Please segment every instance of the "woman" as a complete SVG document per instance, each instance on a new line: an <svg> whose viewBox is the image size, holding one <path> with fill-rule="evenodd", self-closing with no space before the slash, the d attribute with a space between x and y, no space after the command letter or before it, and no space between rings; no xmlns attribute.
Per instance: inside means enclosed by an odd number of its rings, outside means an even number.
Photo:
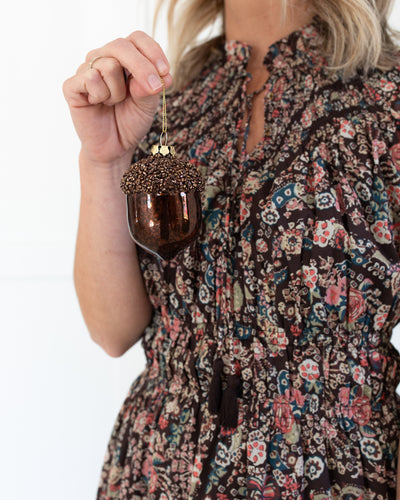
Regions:
<svg viewBox="0 0 400 500"><path fill-rule="evenodd" d="M178 69L171 78L169 63L160 47L147 35L137 32L90 52L75 76L65 83L64 90L82 146L80 157L82 196L75 266L76 291L92 338L112 356L120 356L141 338L147 359L147 368L132 385L115 424L104 461L97 499L315 499L395 499L398 440L400 435L400 405L396 391L400 358L389 339L399 319L400 261L400 70L396 48L387 26L389 0L299 0L289 3L267 0L185 0L183 18L172 29L178 40ZM168 98L169 142L201 169L206 180L202 230L196 242L169 262L161 262L133 244L126 229L124 197L119 189L120 178L131 162L148 153L160 134L160 117L154 119L163 83L173 90ZM221 14L224 34L183 55L182 49Z"/></svg>

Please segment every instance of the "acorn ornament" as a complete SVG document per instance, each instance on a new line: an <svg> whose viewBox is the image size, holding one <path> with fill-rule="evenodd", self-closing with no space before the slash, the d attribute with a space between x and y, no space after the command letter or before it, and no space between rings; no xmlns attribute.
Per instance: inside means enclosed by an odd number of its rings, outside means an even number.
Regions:
<svg viewBox="0 0 400 500"><path fill-rule="evenodd" d="M196 237L199 231L201 222L201 192L204 188L204 181L199 170L188 162L177 158L173 146L168 145L165 87L163 86L162 132L160 138L160 143L152 148L151 155L132 164L121 180L121 189L126 194L127 210L127 219L130 235L136 243L149 252L164 260L171 259L182 249L189 245Z"/></svg>

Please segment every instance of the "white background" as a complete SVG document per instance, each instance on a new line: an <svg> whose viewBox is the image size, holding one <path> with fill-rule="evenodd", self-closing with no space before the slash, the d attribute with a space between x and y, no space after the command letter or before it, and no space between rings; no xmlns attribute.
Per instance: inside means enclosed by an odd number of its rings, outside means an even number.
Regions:
<svg viewBox="0 0 400 500"><path fill-rule="evenodd" d="M110 358L90 338L81 317L72 282L72 267L79 201L78 155L79 147L62 94L62 82L73 74L89 50L139 28L151 33L155 0L71 0L61 3L48 0L8 2L0 18L1 67L0 90L1 107L0 116L0 328L1 339L0 360L0 481L0 497L5 500L94 500L105 450L116 416L132 382L144 367L144 358L140 342L120 358ZM397 3L392 19L392 25L400 29L400 5ZM165 21L157 33L157 38L165 48ZM396 328L393 342L400 348L400 336Z"/></svg>

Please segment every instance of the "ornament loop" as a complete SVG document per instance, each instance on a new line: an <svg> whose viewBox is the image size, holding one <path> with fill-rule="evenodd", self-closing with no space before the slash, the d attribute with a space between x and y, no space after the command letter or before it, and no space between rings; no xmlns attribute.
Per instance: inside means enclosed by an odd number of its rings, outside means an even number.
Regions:
<svg viewBox="0 0 400 500"><path fill-rule="evenodd" d="M168 144L168 133L166 131L162 131L162 133L160 135L160 146L167 146ZM164 138L164 143L163 141Z"/></svg>

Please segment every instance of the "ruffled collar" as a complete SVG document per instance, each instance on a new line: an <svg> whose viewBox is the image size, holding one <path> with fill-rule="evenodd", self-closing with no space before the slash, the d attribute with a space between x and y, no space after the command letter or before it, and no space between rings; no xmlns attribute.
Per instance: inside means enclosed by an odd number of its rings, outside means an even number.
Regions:
<svg viewBox="0 0 400 500"><path fill-rule="evenodd" d="M322 54L320 49L321 43L321 38L318 26L314 20L274 43L268 48L263 62L270 73L278 71L283 71L288 68L301 67L306 71L311 68L318 69L327 65L327 61ZM246 68L251 52L252 48L249 44L236 40L227 40L223 42L224 63L228 67L236 67L237 70Z"/></svg>

